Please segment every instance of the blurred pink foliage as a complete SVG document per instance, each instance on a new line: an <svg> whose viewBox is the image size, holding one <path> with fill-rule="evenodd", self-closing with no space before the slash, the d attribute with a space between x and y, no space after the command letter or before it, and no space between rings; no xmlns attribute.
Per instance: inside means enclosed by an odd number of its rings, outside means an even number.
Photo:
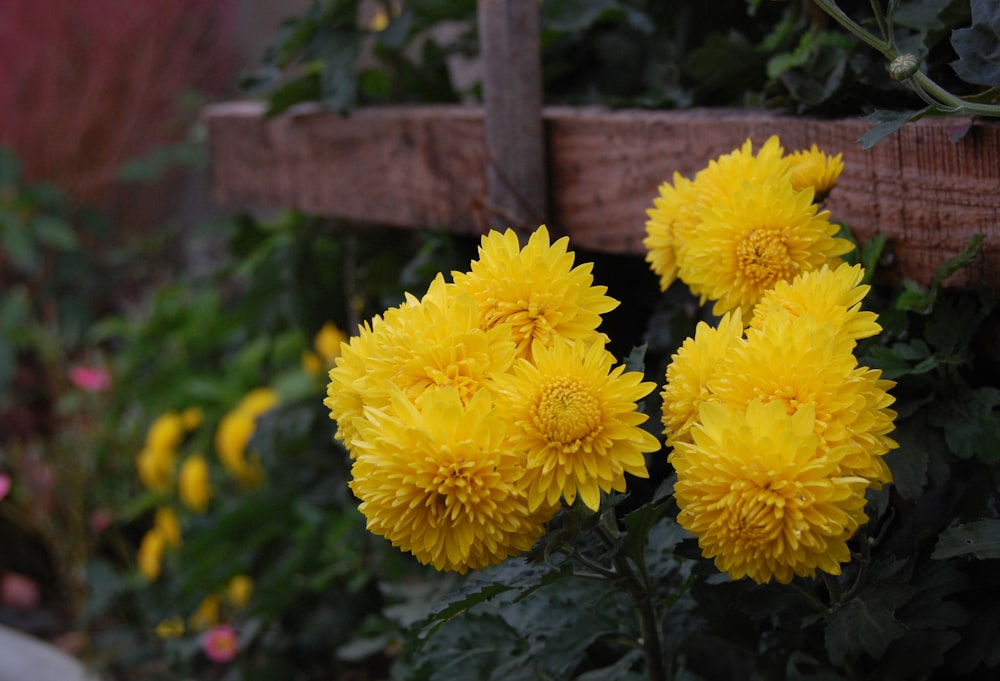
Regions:
<svg viewBox="0 0 1000 681"><path fill-rule="evenodd" d="M56 182L79 201L98 202L105 197L122 162L178 138L187 123L176 106L179 95L187 91L216 92L230 82L233 65L232 32L237 5L233 0L5 0L0 3L0 145L11 146L21 159L27 180Z"/></svg>

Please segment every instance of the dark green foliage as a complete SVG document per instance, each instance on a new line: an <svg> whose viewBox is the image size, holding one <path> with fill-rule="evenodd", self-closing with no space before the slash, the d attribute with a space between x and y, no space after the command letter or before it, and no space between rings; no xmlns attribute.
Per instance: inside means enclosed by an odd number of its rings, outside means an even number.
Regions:
<svg viewBox="0 0 1000 681"><path fill-rule="evenodd" d="M916 117L946 114L946 105L927 105L909 86L890 77L885 58L833 23L818 8L802 2L773 3L756 0L681 0L665 3L654 0L546 0L541 3L541 54L546 102L663 108L700 106L773 107L827 116L872 114L877 125L862 140L867 147ZM457 66L478 54L475 4L469 0L384 3L390 24L379 32L357 23L358 0L320 0L301 16L286 21L258 72L244 79L249 90L267 95L272 115L302 101L317 101L343 114L357 105L385 102L445 102L478 96L479 84L453 80ZM848 0L839 4L849 16L867 29L889 35L892 48L918 56L923 72L960 95L971 95L977 85L995 85L996 16L989 2L976 2L971 28L969 0L924 0L886 5L874 16L870 2ZM997 99L984 92L977 101L988 103ZM366 48L373 59L359 60Z"/></svg>

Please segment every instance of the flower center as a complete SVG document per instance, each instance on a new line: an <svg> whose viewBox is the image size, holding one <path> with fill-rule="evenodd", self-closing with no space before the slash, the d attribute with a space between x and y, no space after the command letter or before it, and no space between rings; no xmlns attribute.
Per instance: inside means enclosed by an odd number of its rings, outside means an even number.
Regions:
<svg viewBox="0 0 1000 681"><path fill-rule="evenodd" d="M785 501L783 496L771 489L770 483L766 483L762 486L747 482L732 491L728 503L730 511L727 524L731 536L742 542L751 544L771 539L779 533L783 522Z"/></svg>
<svg viewBox="0 0 1000 681"><path fill-rule="evenodd" d="M596 396L577 380L564 377L553 380L542 390L534 416L536 426L549 443L579 446L580 441L592 435L599 427L601 420L600 403Z"/></svg>
<svg viewBox="0 0 1000 681"><path fill-rule="evenodd" d="M545 342L552 336L552 325L547 315L544 303L534 300L519 300L515 302L500 300L492 298L487 300L484 316L484 327L488 329L501 324L506 324L511 328L512 338L519 351L526 347L535 339Z"/></svg>
<svg viewBox="0 0 1000 681"><path fill-rule="evenodd" d="M797 269L789 256L787 245L780 232L770 229L755 229L750 232L737 247L738 267L745 277L758 283L770 285L779 280L790 280Z"/></svg>

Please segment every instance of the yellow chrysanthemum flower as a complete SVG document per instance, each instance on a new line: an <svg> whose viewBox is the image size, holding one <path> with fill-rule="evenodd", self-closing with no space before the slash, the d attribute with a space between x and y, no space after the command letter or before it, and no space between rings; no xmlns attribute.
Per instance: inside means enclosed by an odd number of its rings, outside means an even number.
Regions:
<svg viewBox="0 0 1000 681"><path fill-rule="evenodd" d="M183 440L185 428L183 420L180 414L173 412L167 412L154 419L147 432L145 445L147 449L170 451L175 450Z"/></svg>
<svg viewBox="0 0 1000 681"><path fill-rule="evenodd" d="M182 411L180 415L182 427L188 432L195 430L203 423L204 417L203 410L198 407L188 407Z"/></svg>
<svg viewBox="0 0 1000 681"><path fill-rule="evenodd" d="M711 378L722 371L730 348L734 345L743 343L743 326L739 309L723 316L717 328L699 321L693 337L687 339L673 356L666 370L664 387L661 393L663 404L662 421L668 446L674 446L679 442L690 441L689 431L697 419L700 405L712 398L707 384Z"/></svg>
<svg viewBox="0 0 1000 681"><path fill-rule="evenodd" d="M799 191L809 188L814 190L814 200L818 203L824 200L835 185L844 167L842 154L831 156L820 150L814 143L809 150L796 151L788 156L792 170L791 181L794 188Z"/></svg>
<svg viewBox="0 0 1000 681"><path fill-rule="evenodd" d="M177 456L175 449L157 449L146 447L136 457L136 469L139 480L147 489L157 492L169 492L173 484L174 468Z"/></svg>
<svg viewBox="0 0 1000 681"><path fill-rule="evenodd" d="M211 628L219 623L219 613L222 602L221 597L217 594L213 594L203 598L196 610L188 619L188 625L191 630L196 631L202 631Z"/></svg>
<svg viewBox="0 0 1000 681"><path fill-rule="evenodd" d="M399 389L418 406L426 393L445 388L454 388L465 403L482 388L494 390L493 377L507 370L514 359L515 348L508 327L500 326L485 330L479 326L479 307L471 295L445 282L439 274L421 300L408 294L404 303L375 318L370 328L363 328L360 336L344 346L344 353L331 371L325 403L338 424L338 437L343 439L353 456L357 437L356 421L364 418L365 406L383 410L389 403L391 390Z"/></svg>
<svg viewBox="0 0 1000 681"><path fill-rule="evenodd" d="M163 620L158 623L155 628L155 632L160 639L171 639L178 638L184 634L185 630L184 621L179 617L172 618Z"/></svg>
<svg viewBox="0 0 1000 681"><path fill-rule="evenodd" d="M519 455L511 448L505 432L506 423L495 413L489 391L482 389L465 405L454 387L426 393L419 409L397 389L393 390L387 410L366 409L367 418L359 421L358 455L353 464L351 488L360 500L359 510L366 516L368 530L390 540L394 545L440 570L463 572L496 564L531 547L544 530L543 523L550 518L528 511L526 499L519 493L518 482L522 472Z"/></svg>
<svg viewBox="0 0 1000 681"><path fill-rule="evenodd" d="M167 542L161 531L155 527L144 534L137 552L137 566L140 572L147 581L152 582L159 578L161 572L163 559L166 549Z"/></svg>
<svg viewBox="0 0 1000 681"><path fill-rule="evenodd" d="M833 270L825 265L818 270L799 274L791 282L780 281L764 294L756 307L750 324L755 328L763 328L769 315L779 310L794 317L811 315L820 323L831 323L847 337L856 340L877 335L881 330L875 313L861 310L862 301L870 289L869 285L860 285L865 273L861 265L851 266L843 262Z"/></svg>
<svg viewBox="0 0 1000 681"><path fill-rule="evenodd" d="M744 408L754 400L779 403L790 415L807 406L813 414L819 446L827 448L846 446L846 452L839 465L839 475L862 477L876 487L891 481L891 474L882 457L897 444L886 435L894 429L895 412L888 408L895 399L886 391L895 384L880 379L880 372L859 366L853 353L854 341L839 333L833 323L818 324L810 317L794 318L773 314L764 330L748 328L746 342L729 348L724 371L719 372L708 381L708 387L715 399L738 408Z"/></svg>
<svg viewBox="0 0 1000 681"><path fill-rule="evenodd" d="M548 229L543 224L530 237L522 250L516 233L509 229L503 234L493 231L483 237L479 249L479 259L472 262L470 272L451 272L456 287L472 294L479 306L481 324L484 329L492 329L500 325L509 326L520 357L531 357L533 343L537 341L547 345L558 339L590 341L604 336L597 331L602 315L618 306L618 301L605 295L607 287L593 285L592 262L574 267L574 253L567 251L568 237L563 237L550 244Z"/></svg>
<svg viewBox="0 0 1000 681"><path fill-rule="evenodd" d="M341 345L348 340L347 335L331 322L326 322L315 335L313 345L316 352L322 359L326 363L331 363L340 355L341 349Z"/></svg>
<svg viewBox="0 0 1000 681"><path fill-rule="evenodd" d="M254 587L253 579L246 575L237 575L232 577L226 587L226 600L234 607L238 609L245 608L249 602L252 596Z"/></svg>
<svg viewBox="0 0 1000 681"><path fill-rule="evenodd" d="M202 455L191 455L183 462L178 473L178 496L183 506L196 513L203 513L207 510L212 494L209 466L207 461Z"/></svg>
<svg viewBox="0 0 1000 681"><path fill-rule="evenodd" d="M218 457L228 471L244 485L251 486L258 484L263 474L260 462L254 454L247 456L246 449L255 430L257 419L278 404L278 395L270 388L258 388L253 390L244 397L233 411L229 412L221 419L215 434L215 446Z"/></svg>
<svg viewBox="0 0 1000 681"><path fill-rule="evenodd" d="M640 477L648 477L643 453L659 450L660 442L641 427L648 417L637 410L637 402L654 389L656 384L644 382L641 372L624 372L624 364L612 369L614 358L599 342L589 346L579 341L573 344L560 343L550 347L535 345L534 363L520 358L509 374L498 378L503 393L497 404L505 420L510 425L510 441L515 448L526 453L526 471L522 482L532 509L558 504L561 497L572 504L578 494L589 508L596 511L599 507L601 491L625 491L625 473Z"/></svg>
<svg viewBox="0 0 1000 681"><path fill-rule="evenodd" d="M313 351L303 352L301 362L304 370L311 375L318 376L324 368L332 365L341 352L341 345L349 340L347 336L331 322L326 322L315 335L313 342Z"/></svg>
<svg viewBox="0 0 1000 681"><path fill-rule="evenodd" d="M654 200L654 208L648 212L647 236L643 243L647 249L646 259L660 279L661 290L665 290L678 277L690 286L686 276L687 248L698 236L703 210L730 202L734 189L746 183L754 185L767 181L790 182L790 162L783 154L783 149L777 136L771 136L754 156L752 142L748 139L740 148L709 162L707 166L696 174L693 182L675 172L673 184L665 183L659 188L659 197Z"/></svg>
<svg viewBox="0 0 1000 681"><path fill-rule="evenodd" d="M157 508L154 514L154 529L161 534L165 542L166 548L176 549L180 548L182 541L182 537L180 523L177 515L173 508L166 506L162 506Z"/></svg>
<svg viewBox="0 0 1000 681"><path fill-rule="evenodd" d="M322 373L323 367L323 361L317 354L311 351L303 351L301 355L301 365L304 371L311 376L318 376Z"/></svg>
<svg viewBox="0 0 1000 681"><path fill-rule="evenodd" d="M851 555L846 542L867 518L864 512L866 480L838 474L839 461L846 447L826 448L816 438L813 411L808 405L790 416L779 402L764 403L755 400L742 409L714 402L701 405L699 423L692 429L693 443L680 443L670 458L677 473L674 495L680 510L678 522L697 537L704 555L735 580L747 575L756 582L790 582L795 575L814 576L816 568L837 576Z"/></svg>
<svg viewBox="0 0 1000 681"><path fill-rule="evenodd" d="M377 328L381 322L381 316L375 316L370 323L361 324L358 334L343 346L341 355L337 359L335 365L328 373L327 395L323 403L330 411L330 418L336 421L337 427L335 437L343 442L353 456L353 444L357 436L356 421L363 418L364 402L362 394L362 383L368 371L368 357L372 354L373 340L373 329Z"/></svg>
<svg viewBox="0 0 1000 681"><path fill-rule="evenodd" d="M260 416L268 411L277 405L279 401L277 393L270 388L264 387L260 387L252 390L238 403L236 409L255 418Z"/></svg>
<svg viewBox="0 0 1000 681"><path fill-rule="evenodd" d="M654 199L654 208L647 210L646 234L643 243L647 250L646 259L654 273L659 276L660 289L664 291L677 279L679 253L691 237L698 224L701 205L696 185L675 171L672 186L668 181L659 186L659 196Z"/></svg>
<svg viewBox="0 0 1000 681"><path fill-rule="evenodd" d="M740 307L744 319L749 319L753 308L765 292L781 281L789 281L800 273L817 269L828 263L839 264L839 256L855 248L850 241L835 236L839 227L829 222L829 212L818 213L810 191L795 192L786 178L774 178L755 184L747 182L731 187L730 199L703 210L696 237L687 244L683 261L679 263L680 277L703 302L707 299L715 300L713 313L719 315Z"/></svg>
<svg viewBox="0 0 1000 681"><path fill-rule="evenodd" d="M508 326L499 326L485 330L479 326L480 312L476 301L469 293L445 283L443 276L438 275L421 300L409 295L405 304L387 311L373 334L371 352L367 360L367 373L362 383L363 398L366 405L381 409L388 404L390 385L399 388L407 397L418 405L426 393L443 388L455 388L463 402L468 402L482 387L492 389L494 376L507 370L514 359L515 349Z"/></svg>

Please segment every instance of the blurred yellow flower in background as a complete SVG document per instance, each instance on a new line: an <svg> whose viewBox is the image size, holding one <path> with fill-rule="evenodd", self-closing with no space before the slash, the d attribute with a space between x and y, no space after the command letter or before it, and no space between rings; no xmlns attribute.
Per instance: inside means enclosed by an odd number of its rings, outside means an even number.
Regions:
<svg viewBox="0 0 1000 681"><path fill-rule="evenodd" d="M246 575L237 575L232 577L226 587L226 600L234 607L238 609L246 608L252 596L254 589L253 579Z"/></svg>
<svg viewBox="0 0 1000 681"><path fill-rule="evenodd" d="M140 572L147 581L153 582L161 575L162 563L166 548L166 539L161 531L155 528L146 533L141 540L137 553L137 566Z"/></svg>
<svg viewBox="0 0 1000 681"><path fill-rule="evenodd" d="M215 446L218 457L227 470L244 485L253 486L260 483L263 473L259 461L253 453L248 454L246 450L252 436L256 429L256 422L258 418L278 404L278 395L270 388L257 388L246 395L236 407L221 419L215 435Z"/></svg>
<svg viewBox="0 0 1000 681"><path fill-rule="evenodd" d="M179 446L183 439L185 430L181 415L175 412L166 412L155 419L147 431L145 449L164 451L173 451Z"/></svg>
<svg viewBox="0 0 1000 681"><path fill-rule="evenodd" d="M196 513L203 513L207 510L212 494L212 489L209 466L207 460L201 455L196 454L186 458L180 468L178 475L178 496L183 506Z"/></svg>
<svg viewBox="0 0 1000 681"><path fill-rule="evenodd" d="M305 371L311 375L318 376L326 369L332 366L341 353L341 344L349 341L348 336L331 322L326 322L314 336L312 350L304 352L302 356L302 365Z"/></svg>
<svg viewBox="0 0 1000 681"><path fill-rule="evenodd" d="M156 449L145 447L136 458L136 470L140 481L147 489L158 492L169 492L173 485L174 469L177 453L172 449Z"/></svg>

